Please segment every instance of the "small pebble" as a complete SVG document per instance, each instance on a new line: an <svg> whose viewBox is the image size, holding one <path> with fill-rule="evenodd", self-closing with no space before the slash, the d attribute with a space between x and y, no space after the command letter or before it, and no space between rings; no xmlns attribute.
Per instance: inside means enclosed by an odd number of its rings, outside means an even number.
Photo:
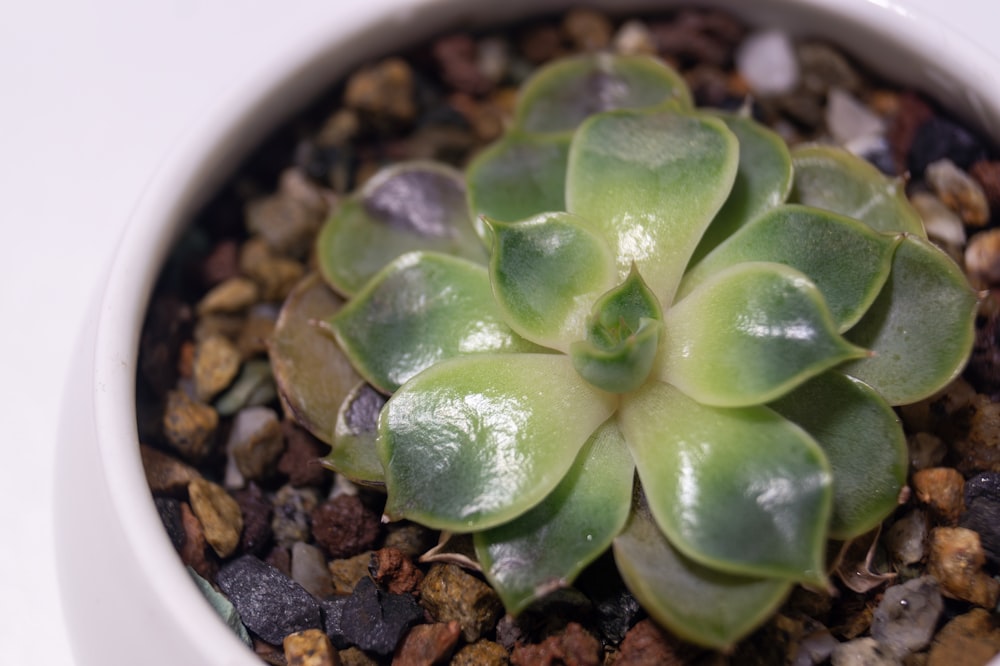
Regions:
<svg viewBox="0 0 1000 666"><path fill-rule="evenodd" d="M908 581L903 584L888 587L873 615L871 636L894 655L900 659L927 646L930 642L943 609L943 602L937 581L928 575Z"/></svg>
<svg viewBox="0 0 1000 666"><path fill-rule="evenodd" d="M321 550L315 546L302 542L297 542L291 546L291 561L290 566L292 579L298 583L317 598L323 598L333 595L334 591L330 573L325 556Z"/></svg>
<svg viewBox="0 0 1000 666"><path fill-rule="evenodd" d="M227 451L232 455L241 474L247 479L260 480L272 471L273 466L285 450L285 444L282 429L276 412L268 407L247 407L239 411L234 418L227 445Z"/></svg>
<svg viewBox="0 0 1000 666"><path fill-rule="evenodd" d="M348 79L344 96L345 105L376 121L388 121L394 123L409 123L415 118L417 111L413 73L406 61L400 58L389 58L375 65L360 69Z"/></svg>
<svg viewBox="0 0 1000 666"><path fill-rule="evenodd" d="M609 19L604 14L588 8L577 8L568 12L563 20L562 27L575 49L582 52L593 52L605 49L611 42L613 27Z"/></svg>
<svg viewBox="0 0 1000 666"><path fill-rule="evenodd" d="M196 311L201 315L223 313L238 313L247 309L259 300L260 292L255 282L245 277L233 276L218 284L205 294L196 306Z"/></svg>
<svg viewBox="0 0 1000 666"><path fill-rule="evenodd" d="M207 403L220 392L231 384L239 371L241 360L239 351L229 339L220 335L212 335L197 342L195 349L193 367L193 375L197 399Z"/></svg>
<svg viewBox="0 0 1000 666"><path fill-rule="evenodd" d="M364 578L368 577L372 553L367 551L349 558L333 559L329 561L328 566L331 576L334 593L340 595L347 595L351 594L359 581Z"/></svg>
<svg viewBox="0 0 1000 666"><path fill-rule="evenodd" d="M827 127L835 141L855 154L865 154L871 147L881 143L885 129L883 121L863 103L847 91L839 87L832 87L828 93L825 119Z"/></svg>
<svg viewBox="0 0 1000 666"><path fill-rule="evenodd" d="M282 185L277 193L253 200L246 205L245 218L248 231L264 240L274 253L301 259L307 256L315 237L327 214L327 202L306 179L304 173L298 169L287 169L282 176Z"/></svg>
<svg viewBox="0 0 1000 666"><path fill-rule="evenodd" d="M944 523L948 525L955 525L964 508L964 478L954 468L936 467L916 471L912 476L911 483L917 498L921 503L926 504L937 517Z"/></svg>
<svg viewBox="0 0 1000 666"><path fill-rule="evenodd" d="M573 664L577 666L597 666L603 663L603 652L599 641L576 622L570 622L562 633L548 637L542 643L516 646L510 656L510 663L514 666L528 666L566 664Z"/></svg>
<svg viewBox="0 0 1000 666"><path fill-rule="evenodd" d="M996 657L1000 652L1000 629L995 618L990 613L983 609L976 608L951 620L936 635L930 651L926 666L981 666L994 663Z"/></svg>
<svg viewBox="0 0 1000 666"><path fill-rule="evenodd" d="M192 398L182 391L174 390L168 392L163 419L163 429L168 442L188 461L198 461L206 457L211 451L214 441L214 436L219 420L218 414L212 407Z"/></svg>
<svg viewBox="0 0 1000 666"><path fill-rule="evenodd" d="M140 443L140 453L146 479L151 491L155 494L167 494L179 496L186 492L188 484L195 478L200 478L201 474L194 468L180 461L175 458L149 446Z"/></svg>
<svg viewBox="0 0 1000 666"><path fill-rule="evenodd" d="M457 645L461 634L461 629L457 621L445 623L418 624L408 631L395 651L393 659L393 666L432 666L433 664L446 663Z"/></svg>
<svg viewBox="0 0 1000 666"><path fill-rule="evenodd" d="M950 160L946 158L933 162L927 166L925 174L927 182L944 204L958 213L966 224L975 227L984 226L990 219L989 205L982 187L968 174L960 169Z"/></svg>
<svg viewBox="0 0 1000 666"><path fill-rule="evenodd" d="M988 560L994 567L1000 565L1000 472L981 472L967 480L965 486L965 501L967 509L960 519L959 525L977 532Z"/></svg>
<svg viewBox="0 0 1000 666"><path fill-rule="evenodd" d="M495 81L481 71L479 67L476 41L466 34L454 34L437 40L432 47L433 55L441 71L441 77L456 90L473 95L483 95L494 87Z"/></svg>
<svg viewBox="0 0 1000 666"><path fill-rule="evenodd" d="M985 556L978 534L971 530L958 527L937 527L932 530L930 536L930 552L927 571L938 580L945 595L991 609L995 607L1000 596L1000 582L983 571Z"/></svg>
<svg viewBox="0 0 1000 666"><path fill-rule="evenodd" d="M159 497L154 497L154 505L175 550L180 551L184 544L185 538L184 528L180 501L171 497Z"/></svg>
<svg viewBox="0 0 1000 666"><path fill-rule="evenodd" d="M204 578L196 573L190 566L187 570L203 595L219 616L247 646L252 646L252 641L234 605L224 595L220 593Z"/></svg>
<svg viewBox="0 0 1000 666"><path fill-rule="evenodd" d="M379 662L374 659L362 651L355 647L351 647L340 651L339 655L340 657L342 666L379 666Z"/></svg>
<svg viewBox="0 0 1000 666"><path fill-rule="evenodd" d="M632 19L622 24L613 38L614 51L624 55L653 55L656 51L656 45L652 34L649 28L644 22Z"/></svg>
<svg viewBox="0 0 1000 666"><path fill-rule="evenodd" d="M1000 161L979 160L969 167L969 175L974 178L983 190L988 202L990 209L995 213L1000 210Z"/></svg>
<svg viewBox="0 0 1000 666"><path fill-rule="evenodd" d="M271 527L272 505L264 495L259 486L251 482L246 488L234 491L232 495L239 506L244 520L244 526L241 536L239 551L245 553L259 554L270 541L273 533Z"/></svg>
<svg viewBox="0 0 1000 666"><path fill-rule="evenodd" d="M348 601L344 604L341 617L341 629L348 640L362 650L380 655L387 655L393 652L403 635L414 625L422 620L424 615L422 610L412 595L394 595L379 591L373 581L366 577L358 583Z"/></svg>
<svg viewBox="0 0 1000 666"><path fill-rule="evenodd" d="M786 32L775 30L768 30L750 34L740 46L735 55L737 69L753 90L760 96L787 94L794 89L799 79L799 69L792 40Z"/></svg>
<svg viewBox="0 0 1000 666"><path fill-rule="evenodd" d="M497 84L503 80L507 73L510 62L510 56L508 42L502 39L489 37L479 40L477 48L476 65L479 72L493 83Z"/></svg>
<svg viewBox="0 0 1000 666"><path fill-rule="evenodd" d="M919 214L929 237L952 247L961 248L965 246L967 239L963 223L956 213L942 203L940 199L927 192L917 192L910 196L910 202Z"/></svg>
<svg viewBox="0 0 1000 666"><path fill-rule="evenodd" d="M280 571L252 555L244 555L222 566L215 581L233 603L247 628L265 641L279 646L287 635L308 629L321 629L320 603L303 588Z"/></svg>
<svg viewBox="0 0 1000 666"><path fill-rule="evenodd" d="M240 257L240 270L247 276L254 280L260 290L261 300L272 302L279 302L284 300L292 289L303 277L305 270L302 264L292 259L274 254L261 238L251 238L242 245Z"/></svg>
<svg viewBox="0 0 1000 666"><path fill-rule="evenodd" d="M182 545L178 551L182 561L206 579L212 579L216 570L217 561L208 557L208 545L200 522L191 509L189 503L182 503L180 507L183 532Z"/></svg>
<svg viewBox="0 0 1000 666"><path fill-rule="evenodd" d="M238 504L221 486L201 478L190 481L188 489L192 509L202 525L206 540L219 556L224 558L234 553L240 541L240 537L243 527L243 516Z"/></svg>
<svg viewBox="0 0 1000 666"><path fill-rule="evenodd" d="M369 573L379 586L395 594L412 593L416 591L423 579L423 572L415 565L411 559L395 548L383 548L372 553L369 569Z"/></svg>
<svg viewBox="0 0 1000 666"><path fill-rule="evenodd" d="M679 664L684 663L684 648L680 646L677 640L665 632L650 619L643 619L628 631L619 647L619 657L615 662L615 666L643 666L649 664Z"/></svg>
<svg viewBox="0 0 1000 666"><path fill-rule="evenodd" d="M831 654L831 666L900 666L901 662L880 645L874 638L864 637L855 639L838 645Z"/></svg>
<svg viewBox="0 0 1000 666"><path fill-rule="evenodd" d="M928 534L928 523L926 513L919 509L915 509L893 523L886 532L883 538L883 542L887 548L892 559L900 565L904 566L916 564L922 560L926 553L926 542Z"/></svg>
<svg viewBox="0 0 1000 666"><path fill-rule="evenodd" d="M273 514L271 524L275 540L280 545L288 547L298 541L309 541L311 534L309 513L319 504L319 493L313 488L299 488L286 484L276 492L272 501L273 507Z"/></svg>
<svg viewBox="0 0 1000 666"><path fill-rule="evenodd" d="M934 113L929 104L914 92L907 91L899 94L897 111L892 117L887 135L897 166L897 173L904 173L908 168L907 161L910 150L919 127L932 118Z"/></svg>
<svg viewBox="0 0 1000 666"><path fill-rule="evenodd" d="M1000 284L1000 229L994 228L976 234L971 237L965 252L965 262L967 271L972 277L977 278L987 285L993 285Z"/></svg>
<svg viewBox="0 0 1000 666"><path fill-rule="evenodd" d="M344 634L342 626L342 620L343 610L349 600L349 595L337 595L329 597L320 600L324 630L335 648L342 650L351 646L350 642Z"/></svg>
<svg viewBox="0 0 1000 666"><path fill-rule="evenodd" d="M217 398L214 404L216 409L220 416L231 416L243 408L263 405L269 403L277 397L277 391L274 384L274 378L269 361L265 359L251 359L243 364L239 374L226 391Z"/></svg>
<svg viewBox="0 0 1000 666"><path fill-rule="evenodd" d="M941 438L928 432L919 432L907 437L907 443L911 469L918 470L937 466L941 463L947 452L947 447Z"/></svg>
<svg viewBox="0 0 1000 666"><path fill-rule="evenodd" d="M315 540L324 548L331 558L344 558L356 555L372 548L379 534L380 517L363 505L362 501L355 495L341 495L324 502L316 507L311 513L312 530Z"/></svg>
<svg viewBox="0 0 1000 666"><path fill-rule="evenodd" d="M386 534L383 546L397 549L409 557L418 557L433 547L437 540L436 534L429 529L415 523L402 522L392 523L386 526Z"/></svg>
<svg viewBox="0 0 1000 666"><path fill-rule="evenodd" d="M699 62L717 66L726 66L732 59L733 50L742 39L745 33L745 27L728 13L713 10L690 9L681 11L672 20L650 22L650 28L654 35L660 55L665 56L670 60L678 61L681 66L694 64Z"/></svg>
<svg viewBox="0 0 1000 666"><path fill-rule="evenodd" d="M918 177L924 175L925 170L931 163L947 158L959 167L964 169L985 156L985 150L979 139L968 130L954 122L945 118L934 116L919 126L915 132L908 159L908 165L912 174Z"/></svg>
<svg viewBox="0 0 1000 666"><path fill-rule="evenodd" d="M272 336L279 310L274 303L262 303L251 308L235 343L241 358L245 360L260 356L265 356L268 352L268 342Z"/></svg>
<svg viewBox="0 0 1000 666"><path fill-rule="evenodd" d="M978 395L975 402L967 438L954 441L951 446L958 455L957 469L967 474L983 471L1000 472L1000 402L993 402L989 397Z"/></svg>
<svg viewBox="0 0 1000 666"><path fill-rule="evenodd" d="M226 239L218 242L201 263L202 279L207 286L212 287L238 276L238 241L231 239Z"/></svg>
<svg viewBox="0 0 1000 666"><path fill-rule="evenodd" d="M438 622L449 622L454 620L460 623L465 641L472 643L492 630L503 613L503 606L495 591L482 581L453 564L435 564L430 567L420 588L420 602Z"/></svg>
<svg viewBox="0 0 1000 666"><path fill-rule="evenodd" d="M321 487L325 485L331 475L329 470L319 462L325 454L329 447L318 440L310 433L297 425L291 420L286 420L281 423L286 447L278 462L278 470L287 476L291 484L295 486L310 486Z"/></svg>
<svg viewBox="0 0 1000 666"><path fill-rule="evenodd" d="M841 51L824 42L809 41L799 43L795 50L801 73L800 79L802 88L805 92L822 97L828 94L835 87L856 95L861 92L863 81L856 70Z"/></svg>
<svg viewBox="0 0 1000 666"><path fill-rule="evenodd" d="M287 666L340 666L340 660L329 639L325 633L319 629L309 629L293 633L285 636L282 643Z"/></svg>

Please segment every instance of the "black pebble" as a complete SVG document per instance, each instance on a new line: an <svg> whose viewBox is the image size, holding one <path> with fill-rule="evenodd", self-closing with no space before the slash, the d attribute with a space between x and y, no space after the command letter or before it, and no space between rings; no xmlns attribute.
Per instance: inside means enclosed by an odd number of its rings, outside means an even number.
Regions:
<svg viewBox="0 0 1000 666"><path fill-rule="evenodd" d="M393 594L381 592L370 578L364 577L358 583L343 607L340 620L340 629L344 637L352 644L364 651L386 656L393 652L403 635L415 624L423 619L424 615L423 611L413 596L408 594Z"/></svg>
<svg viewBox="0 0 1000 666"><path fill-rule="evenodd" d="M183 523L180 501L172 498L155 497L154 503L162 522L175 549L179 551L183 548L186 538Z"/></svg>
<svg viewBox="0 0 1000 666"><path fill-rule="evenodd" d="M928 165L940 159L947 158L963 169L967 169L971 164L986 157L986 151L981 141L967 129L945 118L935 117L920 125L915 135L908 158L908 168L913 176L921 176Z"/></svg>
<svg viewBox="0 0 1000 666"><path fill-rule="evenodd" d="M334 647L338 650L345 650L353 645L345 634L342 628L342 619L344 608L351 598L347 596L336 596L321 601L324 630Z"/></svg>
<svg viewBox="0 0 1000 666"><path fill-rule="evenodd" d="M986 472L977 474L966 481L965 488L965 503L967 508L960 520L960 526L977 532L988 560L995 566L1000 566L1000 473Z"/></svg>
<svg viewBox="0 0 1000 666"><path fill-rule="evenodd" d="M281 645L285 636L292 633L322 626L319 601L297 583L277 569L252 555L245 555L224 565L219 571L216 582L236 608L245 626L265 641L274 645Z"/></svg>

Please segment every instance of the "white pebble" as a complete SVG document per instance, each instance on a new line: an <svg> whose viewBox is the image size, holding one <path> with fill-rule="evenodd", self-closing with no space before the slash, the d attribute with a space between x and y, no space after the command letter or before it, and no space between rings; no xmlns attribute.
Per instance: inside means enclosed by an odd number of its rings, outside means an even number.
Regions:
<svg viewBox="0 0 1000 666"><path fill-rule="evenodd" d="M655 42L651 32L645 24L637 20L630 20L623 24L613 39L615 52L627 55L648 54L654 54L656 50Z"/></svg>
<svg viewBox="0 0 1000 666"><path fill-rule="evenodd" d="M927 192L918 192L911 195L910 202L919 214L929 237L954 247L964 247L966 240L966 235L963 223L957 214L947 207L935 196Z"/></svg>
<svg viewBox="0 0 1000 666"><path fill-rule="evenodd" d="M791 92L799 81L799 68L791 39L788 34L777 30L767 30L754 33L747 37L735 54L736 65L740 73L757 95L776 95Z"/></svg>
<svg viewBox="0 0 1000 666"><path fill-rule="evenodd" d="M863 154L873 145L881 142L884 131L884 122L864 104L842 88L833 87L829 92L825 118L827 127L835 141L856 154Z"/></svg>

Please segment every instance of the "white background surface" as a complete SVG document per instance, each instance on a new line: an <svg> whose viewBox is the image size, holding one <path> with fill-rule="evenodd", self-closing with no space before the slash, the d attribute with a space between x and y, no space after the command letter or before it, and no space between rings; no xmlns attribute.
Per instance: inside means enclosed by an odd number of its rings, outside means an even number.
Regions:
<svg viewBox="0 0 1000 666"><path fill-rule="evenodd" d="M40 0L6 4L0 7L0 249L0 350L4 355L0 377L0 530L0 663L72 664L59 602L52 530L53 469L60 404L73 344L132 207L171 145L232 87L246 85L253 72L294 35L310 31L320 17L349 10L349 0L146 0ZM996 0L906 0L894 4L925 9L996 52L1000 7Z"/></svg>

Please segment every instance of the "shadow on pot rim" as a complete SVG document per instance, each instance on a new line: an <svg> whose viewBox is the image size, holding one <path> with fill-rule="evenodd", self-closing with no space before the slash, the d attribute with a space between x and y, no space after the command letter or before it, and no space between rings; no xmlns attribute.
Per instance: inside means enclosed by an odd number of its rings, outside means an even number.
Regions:
<svg viewBox="0 0 1000 666"><path fill-rule="evenodd" d="M121 240L111 269L79 344L69 390L64 397L56 479L57 544L65 617L80 665L120 663L108 652L110 636L123 664L140 658L143 664L257 664L261 663L217 617L192 583L161 524L144 477L137 442L134 396L140 331L151 291L167 254L183 226L256 143L272 128L298 111L309 98L365 60L420 41L438 32L508 21L574 6L566 0L511 0L491 8L457 0L369 0L362 6L332 9L312 0L319 18L308 35L282 35L288 47L262 70L252 72L169 154L140 199ZM794 33L829 38L882 76L948 101L950 109L979 130L990 128L993 141L1000 142L1000 59L903 3L883 0L760 0L750 10L741 0L604 2L589 3L610 13L681 6L708 6L726 9L753 25L776 26Z"/></svg>

